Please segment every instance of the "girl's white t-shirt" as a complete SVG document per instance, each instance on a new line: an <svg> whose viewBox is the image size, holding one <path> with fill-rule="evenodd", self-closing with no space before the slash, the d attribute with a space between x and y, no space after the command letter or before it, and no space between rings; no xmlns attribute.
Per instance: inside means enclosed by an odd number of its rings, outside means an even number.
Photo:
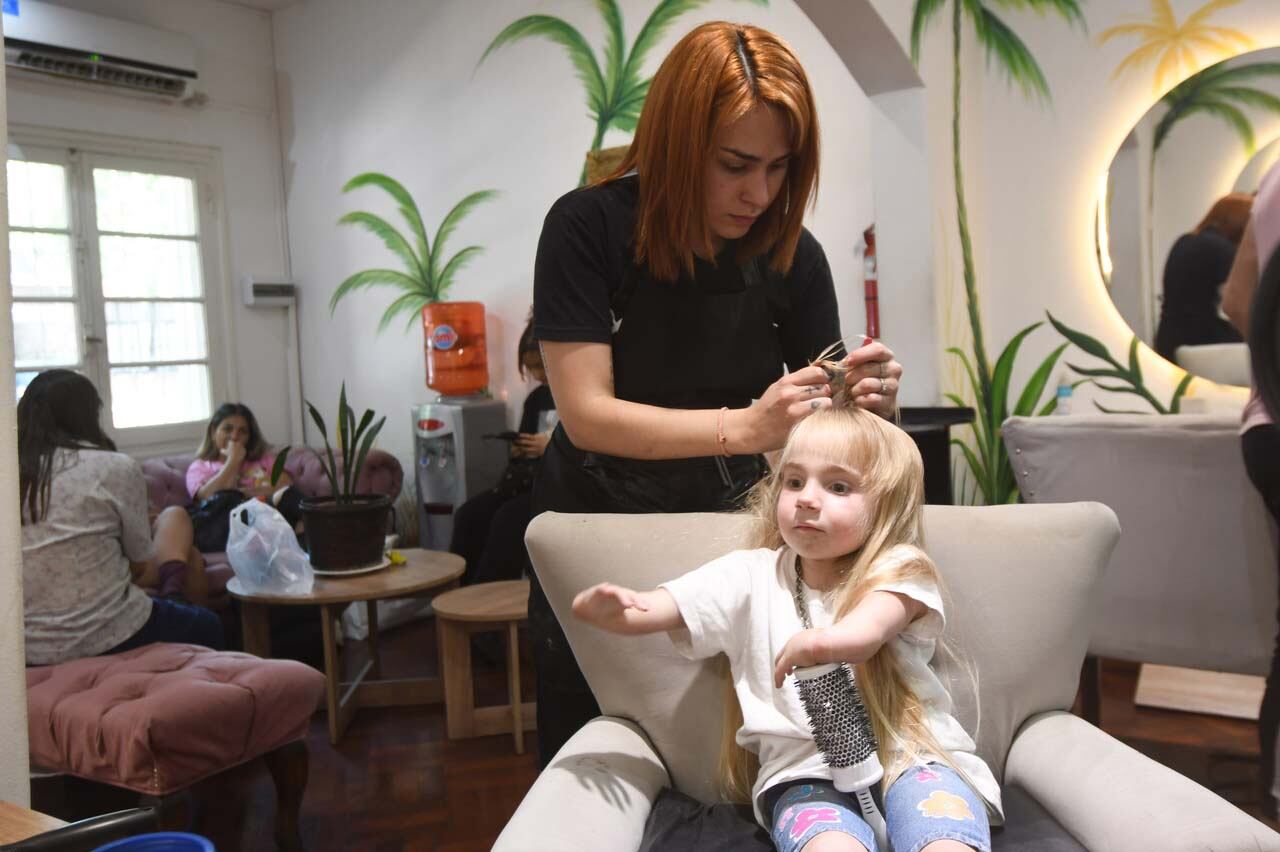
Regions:
<svg viewBox="0 0 1280 852"><path fill-rule="evenodd" d="M831 778L831 772L816 747L794 680L789 677L780 690L773 686L774 660L789 639L804 628L794 604L796 554L786 547L733 552L663 585L674 598L687 627L669 633L678 652L691 659L703 659L726 653L744 721L736 736L739 745L759 755L760 769L752 794L756 818L764 827L769 825L760 810L760 795L770 787L799 778ZM925 708L930 730L988 805L994 825L1002 822L1000 787L984 761L975 754L975 743L951 714L952 702L948 691L929 664L944 626L943 604L937 585L929 581L906 581L877 586L877 590L897 592L922 603L927 610L880 651L894 654L903 674ZM834 619L823 594L801 585L813 626L828 627ZM910 559L915 551L902 546L888 551L881 560ZM882 560L875 568L887 567Z"/></svg>

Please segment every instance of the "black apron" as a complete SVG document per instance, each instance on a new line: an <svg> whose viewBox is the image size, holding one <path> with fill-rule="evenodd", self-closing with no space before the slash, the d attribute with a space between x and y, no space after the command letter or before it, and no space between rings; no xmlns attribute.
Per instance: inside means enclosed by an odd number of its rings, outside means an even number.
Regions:
<svg viewBox="0 0 1280 852"><path fill-rule="evenodd" d="M677 409L744 408L782 375L783 354L776 330L790 308L782 277L767 268L763 258L742 265L740 275L716 275L708 287L704 281L660 282L629 263L629 274L611 300L614 328L612 344L615 396L620 399ZM561 424L555 429L540 466L533 490L533 512L642 513L725 511L738 507L747 490L768 472L763 456L715 456L667 460L636 460L583 451L573 445ZM542 767L579 728L600 712L535 575L530 573L529 621L537 676L539 749Z"/></svg>

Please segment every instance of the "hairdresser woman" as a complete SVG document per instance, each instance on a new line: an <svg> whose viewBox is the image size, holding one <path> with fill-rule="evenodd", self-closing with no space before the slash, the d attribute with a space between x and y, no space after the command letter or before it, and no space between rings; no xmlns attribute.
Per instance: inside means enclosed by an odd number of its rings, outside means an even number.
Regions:
<svg viewBox="0 0 1280 852"><path fill-rule="evenodd" d="M823 249L801 223L817 184L819 132L813 97L806 75L788 46L766 30L719 22L700 26L677 43L653 79L631 148L615 174L558 199L545 219L535 265L535 327L561 420L548 447L534 487L534 512L680 512L725 510L768 470L761 454L780 447L793 424L831 401L824 370L806 365L841 335L833 282ZM599 711L535 577L529 607L537 673L540 756L544 766L569 737ZM887 417L894 411L902 368L881 343L866 341L846 358L859 404Z"/></svg>

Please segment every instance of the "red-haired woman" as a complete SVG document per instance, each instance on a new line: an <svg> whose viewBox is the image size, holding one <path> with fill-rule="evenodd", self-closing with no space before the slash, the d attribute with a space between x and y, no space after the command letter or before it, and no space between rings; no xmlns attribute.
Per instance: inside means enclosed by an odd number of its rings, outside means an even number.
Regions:
<svg viewBox="0 0 1280 852"><path fill-rule="evenodd" d="M560 417L534 486L534 512L710 512L729 508L767 469L762 453L780 448L793 424L832 402L827 374L808 363L841 334L832 275L821 246L801 223L819 179L819 129L811 87L795 55L777 36L758 28L719 22L702 25L684 37L663 62L652 82L630 150L614 174L597 184L571 192L554 203L543 225L535 266L535 326ZM579 727L599 711L535 577L529 607L537 670L539 751L544 765ZM846 357L859 404L888 417L895 408L901 368L884 344L868 340Z"/></svg>

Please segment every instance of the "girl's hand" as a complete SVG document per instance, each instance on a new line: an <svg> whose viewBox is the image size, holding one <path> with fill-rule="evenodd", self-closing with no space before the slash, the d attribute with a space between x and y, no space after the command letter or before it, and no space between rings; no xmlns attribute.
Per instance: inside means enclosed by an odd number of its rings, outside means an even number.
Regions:
<svg viewBox="0 0 1280 852"><path fill-rule="evenodd" d="M513 449L518 457L534 459L542 457L550 439L550 433L522 434L515 438L513 442Z"/></svg>
<svg viewBox="0 0 1280 852"><path fill-rule="evenodd" d="M847 355L843 362L851 369L846 377L846 385L856 405L890 419L897 408L897 396L903 371L902 367L894 358L893 354L884 344L869 338L864 338L863 345Z"/></svg>
<svg viewBox="0 0 1280 852"><path fill-rule="evenodd" d="M832 661L827 656L827 644L825 640L825 630L821 628L803 630L791 637L776 657L775 662L775 688L781 688L786 678L794 668L811 666Z"/></svg>
<svg viewBox="0 0 1280 852"><path fill-rule="evenodd" d="M729 412L724 422L730 451L741 454L749 454L776 450L782 447L792 427L815 411L831 405L831 391L825 371L821 367L811 366L785 375L768 387L761 397L748 408Z"/></svg>
<svg viewBox="0 0 1280 852"><path fill-rule="evenodd" d="M640 594L630 589L608 583L602 583L587 589L575 596L572 606L572 611L575 617L602 629L617 633L629 632L630 625L626 617L627 611L633 609L639 612L647 612L649 607Z"/></svg>
<svg viewBox="0 0 1280 852"><path fill-rule="evenodd" d="M246 456L246 449L245 445L239 442L233 440L228 442L222 453L226 456L226 466L238 467L242 464Z"/></svg>

